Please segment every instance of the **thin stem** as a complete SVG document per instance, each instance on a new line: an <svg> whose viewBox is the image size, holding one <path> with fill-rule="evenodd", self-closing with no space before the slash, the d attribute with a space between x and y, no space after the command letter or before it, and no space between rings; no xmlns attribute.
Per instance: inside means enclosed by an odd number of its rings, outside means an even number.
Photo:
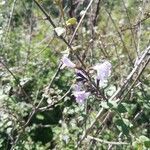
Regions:
<svg viewBox="0 0 150 150"><path fill-rule="evenodd" d="M87 139L88 139L97 141L104 144L108 144L109 146L109 144L114 145L128 145L130 144L126 142L122 142L108 141L104 140L90 136L88 134Z"/></svg>
<svg viewBox="0 0 150 150"><path fill-rule="evenodd" d="M122 0L123 5L125 9L127 17L129 23L130 29L132 36L135 48L136 54L137 52L137 57L139 57L139 52L137 50L137 45L135 39L134 33L132 27L131 29L132 26L130 18L129 13L125 4L124 0Z"/></svg>
<svg viewBox="0 0 150 150"><path fill-rule="evenodd" d="M113 18L112 17L111 13L105 8L105 9L113 24L116 30L116 31L118 34L122 43L123 47L127 54L129 60L132 66L133 66L133 63L128 50L123 39L122 35L117 27L117 26Z"/></svg>
<svg viewBox="0 0 150 150"><path fill-rule="evenodd" d="M15 7L15 5L17 1L18 0L14 0L12 6L10 13L10 16L7 24L6 31L6 35L4 40L4 44L6 40L10 29L11 22L13 15Z"/></svg>
<svg viewBox="0 0 150 150"><path fill-rule="evenodd" d="M18 85L21 89L25 96L27 97L29 103L31 101L29 96L27 94L24 89L20 83L20 82L16 77L13 72L9 69L7 65L0 60L0 62L6 69L11 75L14 79Z"/></svg>
<svg viewBox="0 0 150 150"><path fill-rule="evenodd" d="M73 44L72 43L77 31L78 31L78 29L80 26L88 10L92 4L94 0L91 0L88 5L84 12L84 13L81 18L75 30L69 43L69 44Z"/></svg>

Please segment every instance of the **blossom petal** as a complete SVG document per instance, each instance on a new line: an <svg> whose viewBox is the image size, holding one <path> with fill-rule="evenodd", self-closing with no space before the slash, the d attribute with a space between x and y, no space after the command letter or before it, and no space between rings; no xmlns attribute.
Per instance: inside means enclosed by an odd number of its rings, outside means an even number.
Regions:
<svg viewBox="0 0 150 150"><path fill-rule="evenodd" d="M62 70L64 67L75 68L76 65L68 58L69 57L64 56L63 57L61 60L63 64L61 68Z"/></svg>
<svg viewBox="0 0 150 150"><path fill-rule="evenodd" d="M86 101L85 100L89 97L90 93L89 92L81 91L74 91L73 94L75 96L76 100L77 103L82 104Z"/></svg>
<svg viewBox="0 0 150 150"><path fill-rule="evenodd" d="M81 91L82 89L82 84L83 83L79 82L73 86L74 91Z"/></svg>
<svg viewBox="0 0 150 150"><path fill-rule="evenodd" d="M96 77L98 81L99 79L101 83L102 82L105 80L108 80L106 79L110 76L111 70L111 63L107 61L102 62L104 63L97 64L92 68L97 71L97 76Z"/></svg>

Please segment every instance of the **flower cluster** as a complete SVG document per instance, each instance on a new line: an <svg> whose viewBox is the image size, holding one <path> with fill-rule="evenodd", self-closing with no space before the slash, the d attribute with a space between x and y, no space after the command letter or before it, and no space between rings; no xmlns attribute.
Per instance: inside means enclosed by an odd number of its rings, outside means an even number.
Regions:
<svg viewBox="0 0 150 150"><path fill-rule="evenodd" d="M77 103L82 104L84 103L87 98L88 100L88 98L90 94L90 92L86 90L85 90L84 86L84 82L89 80L87 76L83 71L84 70L80 70L76 68L76 64L75 64L68 58L69 57L64 55L61 60L62 62L62 66L61 68L67 67L70 68L74 68L75 70L76 75L77 79L77 83L74 85L73 90L73 94L75 97ZM96 64L93 68L93 70L96 70L97 74L96 73L95 80L102 85L106 80L107 82L107 80L111 73L111 63L105 60L101 63Z"/></svg>

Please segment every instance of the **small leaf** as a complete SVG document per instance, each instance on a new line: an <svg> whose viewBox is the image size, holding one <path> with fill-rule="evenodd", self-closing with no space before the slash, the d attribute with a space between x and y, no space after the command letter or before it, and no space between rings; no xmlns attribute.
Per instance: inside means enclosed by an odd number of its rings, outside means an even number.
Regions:
<svg viewBox="0 0 150 150"><path fill-rule="evenodd" d="M44 120L44 116L40 114L38 114L37 113L36 118L40 120Z"/></svg>
<svg viewBox="0 0 150 150"><path fill-rule="evenodd" d="M74 18L71 18L66 21L66 25L68 26L75 25L77 23L77 19L73 17Z"/></svg>
<svg viewBox="0 0 150 150"><path fill-rule="evenodd" d="M123 121L126 125L127 126L131 128L132 126L133 128L133 124L127 119L123 118Z"/></svg>
<svg viewBox="0 0 150 150"><path fill-rule="evenodd" d="M123 122L121 119L117 119L116 122L116 123L118 126L122 126Z"/></svg>
<svg viewBox="0 0 150 150"><path fill-rule="evenodd" d="M145 141L144 144L146 148L150 148L150 139L149 141Z"/></svg>
<svg viewBox="0 0 150 150"><path fill-rule="evenodd" d="M125 135L128 135L129 133L129 127L122 121L124 120L119 119L117 120L116 121L117 126L120 126L122 131Z"/></svg>
<svg viewBox="0 0 150 150"><path fill-rule="evenodd" d="M65 29L61 27L58 27L54 29L57 35L60 36L67 31Z"/></svg>
<svg viewBox="0 0 150 150"><path fill-rule="evenodd" d="M120 104L117 106L117 109L119 113L123 113L127 112L127 111L124 105Z"/></svg>

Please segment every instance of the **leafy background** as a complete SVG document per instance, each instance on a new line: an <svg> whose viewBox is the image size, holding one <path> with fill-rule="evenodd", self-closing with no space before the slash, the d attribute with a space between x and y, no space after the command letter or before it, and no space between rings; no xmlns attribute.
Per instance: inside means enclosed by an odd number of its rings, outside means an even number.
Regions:
<svg viewBox="0 0 150 150"><path fill-rule="evenodd" d="M123 102L118 105L115 101L107 102L99 99L91 95L86 104L82 105L77 104L70 88L75 81L75 75L73 70L69 69L58 70L59 64L65 50L70 49L54 31L54 29L39 7L36 5L35 1L27 0L6 0L0 0L0 82L1 86L0 91L0 149L6 149L27 150L36 149L40 150L53 149L75 149L76 144L80 141L81 137L95 119L99 110L103 108L107 111L111 111L112 113L103 124L106 113L97 120L89 134L80 144L79 149L134 149L141 150L150 148L150 90L149 83L150 85L149 74L150 76L149 64L145 67L140 76L130 91L127 94L128 88L124 90L125 96ZM149 44L150 34L150 14L149 10L150 6L150 2L146 0L141 1L131 0L108 0L104 1L100 0L94 0L84 18L71 45L73 50L71 53L71 58L73 62L80 65L76 55L82 58L87 68L89 68L103 59L109 60L112 64L112 73L107 86L104 90L105 94L109 97L122 85L127 77L134 67L135 62ZM78 1L72 0L38 0L38 2L52 19L56 26L67 31L60 35L69 42L76 27L90 2L89 0ZM68 27L65 22L74 16L78 22ZM137 76L136 75L128 83L132 84ZM37 111L34 109L40 104ZM127 143L121 145L121 141ZM98 139L90 139L94 137ZM142 69L139 66L138 70Z"/></svg>

